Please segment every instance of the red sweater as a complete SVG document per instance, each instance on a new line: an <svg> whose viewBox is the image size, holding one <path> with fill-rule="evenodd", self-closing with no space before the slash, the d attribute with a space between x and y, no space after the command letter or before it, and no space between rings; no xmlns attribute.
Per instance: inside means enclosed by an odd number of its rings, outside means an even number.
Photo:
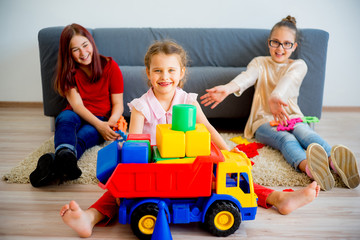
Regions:
<svg viewBox="0 0 360 240"><path fill-rule="evenodd" d="M111 102L111 94L123 93L123 77L121 72L116 62L112 58L111 57L103 69L103 73L99 81L95 83L91 83L87 75L80 69L76 69L75 76L76 85L83 102L84 106L92 113L96 116L106 117L110 117L112 105ZM73 110L69 103L64 110Z"/></svg>

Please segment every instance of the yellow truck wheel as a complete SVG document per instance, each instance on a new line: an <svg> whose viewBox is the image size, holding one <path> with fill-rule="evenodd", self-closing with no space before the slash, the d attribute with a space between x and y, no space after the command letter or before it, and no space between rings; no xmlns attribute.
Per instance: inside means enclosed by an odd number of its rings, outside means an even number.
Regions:
<svg viewBox="0 0 360 240"><path fill-rule="evenodd" d="M147 239L151 240L151 239L155 225L157 215L159 211L158 208L157 204L151 203L147 203L141 205L135 209L131 216L131 227L134 234L140 239Z"/></svg>
<svg viewBox="0 0 360 240"><path fill-rule="evenodd" d="M225 201L217 201L210 206L206 214L204 223L207 230L212 234L216 236L223 237L229 236L235 232L239 228L241 221L241 215L239 210L233 203Z"/></svg>

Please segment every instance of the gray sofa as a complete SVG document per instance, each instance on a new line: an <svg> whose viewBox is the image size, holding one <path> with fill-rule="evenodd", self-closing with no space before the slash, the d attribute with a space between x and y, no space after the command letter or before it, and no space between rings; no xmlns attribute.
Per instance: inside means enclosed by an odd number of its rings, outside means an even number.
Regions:
<svg viewBox="0 0 360 240"><path fill-rule="evenodd" d="M227 83L244 70L248 64L254 57L268 55L267 40L270 30L262 29L248 29L172 28L97 28L95 29L88 29L94 38L100 54L112 57L118 64L123 74L124 80L124 116L129 118L130 114L127 104L133 99L139 97L148 90L143 59L148 47L154 40L165 39L172 39L184 47L190 58L188 69L188 80L184 87L185 91L198 93L200 96L205 93L205 89L221 84ZM308 72L302 84L298 101L302 111L307 116L314 116L321 117L326 61L329 34L325 31L314 29L301 29L302 39L298 48L292 57L304 59L308 66ZM59 39L63 27L50 27L40 30L38 35L42 83L44 110L44 115L52 117L56 117L66 104L66 100L57 95L53 89L54 76L56 67ZM222 119L236 124L245 122L249 115L254 91L253 86L240 97L230 96L216 108L212 110L208 107L203 107L204 112L210 120Z"/></svg>

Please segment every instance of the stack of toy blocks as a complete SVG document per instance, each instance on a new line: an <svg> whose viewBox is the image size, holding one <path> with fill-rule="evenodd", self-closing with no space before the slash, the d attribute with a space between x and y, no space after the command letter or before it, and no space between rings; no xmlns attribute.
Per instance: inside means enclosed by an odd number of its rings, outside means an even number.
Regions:
<svg viewBox="0 0 360 240"><path fill-rule="evenodd" d="M173 160L181 158L193 158L197 156L206 156L210 155L211 149L211 137L209 132L203 124L196 124L196 106L185 104L181 104L173 106L173 111L172 124L161 124L157 125L156 134L157 147L154 151L155 159L158 162L164 160Z"/></svg>
<svg viewBox="0 0 360 240"><path fill-rule="evenodd" d="M97 177L102 183L106 182L116 167L120 163L150 163L154 162L161 163L192 163L197 156L208 156L211 152L211 137L209 132L203 124L196 124L196 106L185 104L173 105L173 113L172 124L161 124L157 125L156 136L157 146L151 147L150 134L129 134L126 141L120 146L119 142L115 141L102 149L98 151L97 170Z"/></svg>

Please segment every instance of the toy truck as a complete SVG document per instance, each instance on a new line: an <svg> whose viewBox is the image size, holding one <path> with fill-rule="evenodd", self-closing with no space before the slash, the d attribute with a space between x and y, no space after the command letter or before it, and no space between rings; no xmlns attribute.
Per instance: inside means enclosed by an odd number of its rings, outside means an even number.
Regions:
<svg viewBox="0 0 360 240"><path fill-rule="evenodd" d="M210 140L210 135L201 124L195 123L191 131L187 126L185 131L173 130L169 124L158 125L157 134L157 146L150 146L150 135L129 134L122 146L115 141L98 152L97 175L101 189L108 189L114 197L122 199L119 209L119 222L123 224L130 224L135 235L140 239L151 239L159 209L157 204L161 201L165 203L165 211L168 218L168 222L173 224L199 222L212 234L216 236L227 236L233 233L239 228L241 221L254 220L257 210L257 197L254 191L251 170L251 163L244 153L235 153L227 151L220 151ZM182 139L183 133L176 137L173 131L186 133L193 131L190 135L193 141L185 137L185 149L183 149L182 143L178 138ZM186 146L190 142L194 143L196 148L188 150ZM200 155L196 156L196 149L200 149ZM173 125L176 115L173 109ZM188 108L190 106L180 106Z"/></svg>

